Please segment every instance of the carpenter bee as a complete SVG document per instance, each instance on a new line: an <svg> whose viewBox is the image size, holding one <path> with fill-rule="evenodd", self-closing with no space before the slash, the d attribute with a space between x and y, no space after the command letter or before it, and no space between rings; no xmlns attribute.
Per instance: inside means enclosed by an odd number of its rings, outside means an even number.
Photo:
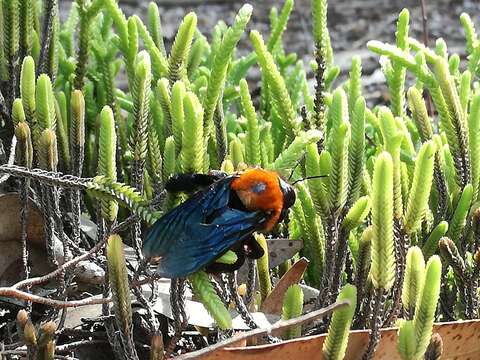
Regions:
<svg viewBox="0 0 480 360"><path fill-rule="evenodd" d="M148 257L161 257L157 270L160 276L170 278L184 277L203 268L212 273L236 271L244 262L246 257L256 259L260 258L264 252L253 236L253 232L268 232L286 217L289 208L294 204L296 197L294 189L275 172L257 168L253 168L230 175L215 170L207 174L179 174L170 178L165 187L168 192L190 192L200 188L184 202L167 212L152 226L143 243L143 254ZM229 250L234 251L238 259L233 265L214 262Z"/></svg>

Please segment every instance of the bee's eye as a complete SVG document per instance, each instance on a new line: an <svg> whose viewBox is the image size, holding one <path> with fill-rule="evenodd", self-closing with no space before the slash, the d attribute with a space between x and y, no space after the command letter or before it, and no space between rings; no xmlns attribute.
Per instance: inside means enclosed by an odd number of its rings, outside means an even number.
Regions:
<svg viewBox="0 0 480 360"><path fill-rule="evenodd" d="M294 189L291 187L290 186L286 193L284 193L284 206L285 208L289 208L294 205L294 204L296 200L296 195Z"/></svg>
<svg viewBox="0 0 480 360"><path fill-rule="evenodd" d="M282 179L279 180L281 190L283 194L283 208L286 209L290 208L295 203L296 199L296 195L293 187Z"/></svg>

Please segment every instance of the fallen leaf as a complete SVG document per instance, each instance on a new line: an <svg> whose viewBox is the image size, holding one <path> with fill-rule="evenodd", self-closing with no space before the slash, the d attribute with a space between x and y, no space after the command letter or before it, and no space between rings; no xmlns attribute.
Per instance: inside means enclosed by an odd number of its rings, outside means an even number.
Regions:
<svg viewBox="0 0 480 360"><path fill-rule="evenodd" d="M301 258L286 272L278 282L272 291L268 296L263 302L261 306L261 310L266 313L271 314L275 314L280 315L282 310L283 300L285 293L290 286L299 282L303 277L303 275L309 263L309 261L305 258Z"/></svg>
<svg viewBox="0 0 480 360"><path fill-rule="evenodd" d="M9 241L7 242L0 242L0 286L10 286L19 281L22 273L22 255L21 244L17 241ZM31 277L44 275L55 269L47 260L46 254L45 250L35 247L29 246L29 264L31 264Z"/></svg>
<svg viewBox="0 0 480 360"><path fill-rule="evenodd" d="M272 344L248 347L235 347L222 349L198 358L204 360L259 360L270 359L281 360L304 359L323 359L321 350L327 334L295 339L276 344ZM443 351L442 360L473 360L479 358L480 350L480 320L463 321L435 324L433 331L439 333L443 341ZM374 356L373 360L401 360L397 350L397 336L398 328L381 329L382 337ZM350 334L345 360L360 360L368 344L369 330L354 330Z"/></svg>
<svg viewBox="0 0 480 360"><path fill-rule="evenodd" d="M21 228L20 217L21 203L18 193L9 193L0 196L0 242L13 241L19 241L21 237ZM42 214L34 202L30 200L28 203L27 232L27 241L39 246L43 246L44 242L44 236L43 229L44 223Z"/></svg>
<svg viewBox="0 0 480 360"><path fill-rule="evenodd" d="M0 195L0 286L6 286L11 285L20 280L19 276L22 272L21 223L21 201L18 193L10 193ZM49 272L54 269L47 258L46 252L44 232L44 220L41 211L33 201L29 199L27 209L27 247L29 255L28 261L31 267L31 276L38 276ZM63 259L63 246L59 240L55 237L54 242L54 256L60 264Z"/></svg>

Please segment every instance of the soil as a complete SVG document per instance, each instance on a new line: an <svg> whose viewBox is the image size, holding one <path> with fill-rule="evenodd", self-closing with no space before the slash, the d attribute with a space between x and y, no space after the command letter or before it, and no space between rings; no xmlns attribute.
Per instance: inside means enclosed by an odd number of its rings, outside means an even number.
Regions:
<svg viewBox="0 0 480 360"><path fill-rule="evenodd" d="M410 35L423 41L421 0L333 0L329 2L328 21L335 57L335 63L342 69L341 78L345 78L350 66L352 56L357 55L361 56L364 76L362 80L365 88L365 96L371 105L385 101L388 96L383 76L379 70L378 57L366 48L367 41L376 40L393 43L397 16L404 7L409 8L411 21ZM238 9L247 1L192 0L157 0L160 10L163 31L167 48L171 45L178 27L184 15L193 10L198 16L198 26L201 32L208 36L217 22L221 20L230 25ZM459 17L462 12L468 12L479 27L480 0L424 0L426 8L429 45L434 46L436 39L442 38L446 41L451 53L455 52L465 57L465 46L463 30L460 25ZM294 10L291 15L288 27L283 37L286 52L294 52L308 64L312 57L313 45L311 31L310 0L296 0ZM249 27L265 34L269 34L269 14L272 7L282 8L283 0L268 0L264 1L251 1L254 11ZM120 0L120 5L127 16L136 14L145 20L149 1L133 0ZM249 53L252 49L247 37L243 37L238 49L241 54ZM71 1L60 1L62 16L66 16ZM252 69L249 74L250 80L256 81L259 77L258 69Z"/></svg>
<svg viewBox="0 0 480 360"><path fill-rule="evenodd" d="M422 20L420 0L334 0L329 2L328 15L328 24L338 64L343 68L342 62L356 53L363 55L367 50L365 45L367 41L372 39L390 42L394 40L395 24L399 12L405 7L410 10L411 24L411 35L422 40ZM179 0L163 0L156 2L159 4L163 30L167 44L172 41L180 21L187 12L193 11L197 14L199 30L207 35L219 20L231 23L236 12L245 1ZM464 41L463 32L458 19L462 12L468 12L473 20L478 20L480 13L480 2L476 0L424 0L427 12L430 45L434 44L435 39L442 37L454 52L464 53ZM284 36L285 49L308 59L313 49L311 30L310 0L297 0ZM255 11L249 28L258 30L265 34L269 32L269 13L272 7L282 8L283 0L268 0L266 1L251 1ZM145 20L148 1L123 0L119 2L126 15L138 14ZM244 38L239 47L243 50L252 50L248 40ZM70 6L68 1L62 1L61 5L64 15Z"/></svg>

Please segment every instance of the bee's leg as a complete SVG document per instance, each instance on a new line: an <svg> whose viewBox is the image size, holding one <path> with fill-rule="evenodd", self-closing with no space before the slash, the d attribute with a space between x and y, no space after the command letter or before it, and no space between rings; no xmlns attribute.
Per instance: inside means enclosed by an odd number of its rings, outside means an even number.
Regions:
<svg viewBox="0 0 480 360"><path fill-rule="evenodd" d="M212 184L216 181L226 176L227 174L223 172L217 171L212 171L207 174L194 173L188 174L177 174L170 177L167 181L165 185L165 189L169 192L191 192L196 190L199 188L206 187Z"/></svg>
<svg viewBox="0 0 480 360"><path fill-rule="evenodd" d="M246 258L257 259L263 256L264 252L263 248L258 244L253 235L243 241L234 245L235 246L229 249L234 252L237 256L237 261L232 264L228 264L213 262L206 266L206 271L211 273L234 272L240 268L244 263Z"/></svg>
<svg viewBox="0 0 480 360"><path fill-rule="evenodd" d="M244 245L245 251L247 257L253 259L258 259L264 255L264 251L263 249L258 243L255 239L253 235L251 236L250 236L244 241Z"/></svg>

